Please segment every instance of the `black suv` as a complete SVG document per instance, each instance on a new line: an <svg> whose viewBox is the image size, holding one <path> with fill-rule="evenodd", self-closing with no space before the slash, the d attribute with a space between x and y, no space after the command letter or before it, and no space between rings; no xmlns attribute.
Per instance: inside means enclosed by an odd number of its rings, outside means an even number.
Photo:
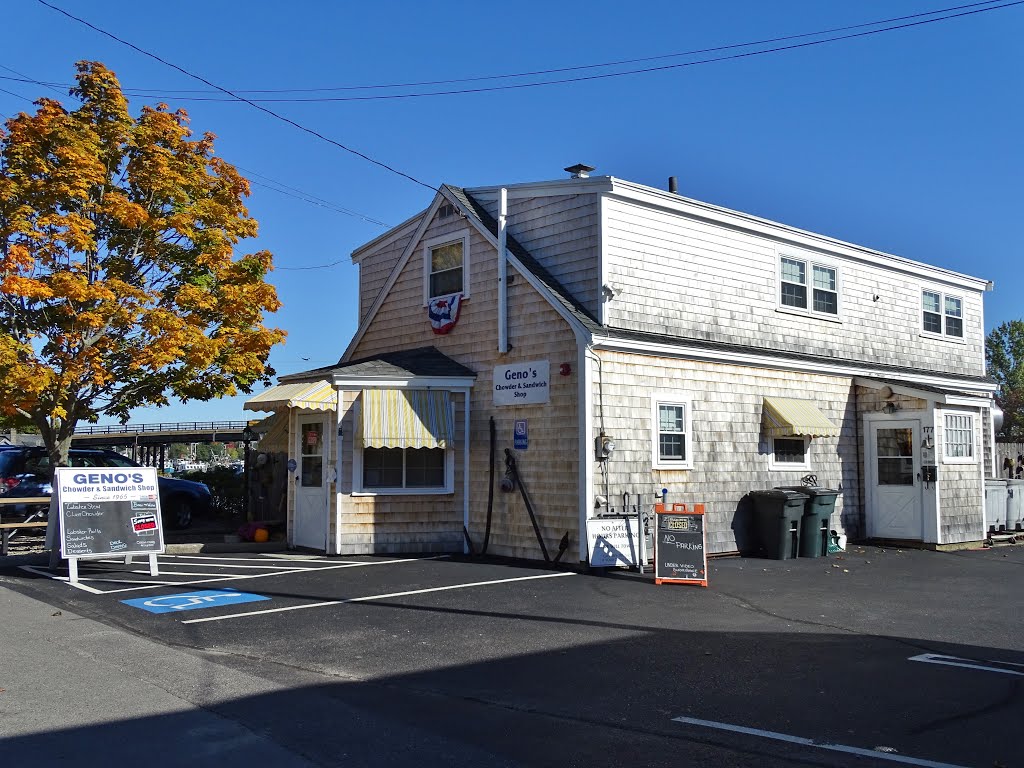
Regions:
<svg viewBox="0 0 1024 768"><path fill-rule="evenodd" d="M50 483L50 459L43 447L5 446L0 449L0 496L23 497L50 496L52 491ZM186 529L192 524L193 515L209 513L212 499L209 489L204 483L158 476L158 488L165 528ZM69 465L73 467L137 467L141 465L126 457L111 450L71 448L69 454Z"/></svg>

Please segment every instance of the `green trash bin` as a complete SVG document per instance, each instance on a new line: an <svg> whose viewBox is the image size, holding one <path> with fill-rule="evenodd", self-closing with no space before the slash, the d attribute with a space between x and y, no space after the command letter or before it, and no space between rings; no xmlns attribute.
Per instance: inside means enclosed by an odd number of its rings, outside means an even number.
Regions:
<svg viewBox="0 0 1024 768"><path fill-rule="evenodd" d="M759 551L765 558L781 560L797 557L800 545L800 522L803 516L808 495L802 491L786 489L770 489L750 492L754 500L756 525L759 536Z"/></svg>
<svg viewBox="0 0 1024 768"><path fill-rule="evenodd" d="M835 489L813 486L780 487L778 490L787 490L799 492L807 496L800 526L800 536L799 553L800 557L816 557L827 556L830 531L830 521L835 505L836 498L841 492Z"/></svg>

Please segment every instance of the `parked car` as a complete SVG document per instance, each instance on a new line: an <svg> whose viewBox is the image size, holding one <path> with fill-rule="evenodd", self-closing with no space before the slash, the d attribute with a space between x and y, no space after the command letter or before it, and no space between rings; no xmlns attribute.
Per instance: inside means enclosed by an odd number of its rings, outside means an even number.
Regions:
<svg viewBox="0 0 1024 768"><path fill-rule="evenodd" d="M52 490L50 483L50 459L43 447L7 446L0 450L0 496L24 497L49 496ZM165 528L184 529L190 526L195 515L207 514L211 508L212 497L209 488L203 483L167 477L158 476L158 489ZM69 453L69 465L73 467L140 467L138 463L112 450L72 448Z"/></svg>

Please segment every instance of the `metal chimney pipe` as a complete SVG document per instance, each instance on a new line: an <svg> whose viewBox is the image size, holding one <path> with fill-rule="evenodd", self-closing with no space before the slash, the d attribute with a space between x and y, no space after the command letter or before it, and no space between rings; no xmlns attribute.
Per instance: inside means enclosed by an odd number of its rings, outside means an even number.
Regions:
<svg viewBox="0 0 1024 768"><path fill-rule="evenodd" d="M678 184L676 176L670 176L668 180L668 191L673 194L678 194Z"/></svg>

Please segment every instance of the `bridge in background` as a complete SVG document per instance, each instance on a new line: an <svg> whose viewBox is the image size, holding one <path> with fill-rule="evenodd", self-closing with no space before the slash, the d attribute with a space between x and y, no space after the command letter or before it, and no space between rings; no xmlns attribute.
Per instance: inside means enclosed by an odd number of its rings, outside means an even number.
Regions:
<svg viewBox="0 0 1024 768"><path fill-rule="evenodd" d="M78 427L72 439L72 444L78 447L135 446L163 446L178 443L246 442L245 429L255 422L243 420L233 421L185 422L142 424L127 424ZM252 439L251 431L248 437Z"/></svg>

